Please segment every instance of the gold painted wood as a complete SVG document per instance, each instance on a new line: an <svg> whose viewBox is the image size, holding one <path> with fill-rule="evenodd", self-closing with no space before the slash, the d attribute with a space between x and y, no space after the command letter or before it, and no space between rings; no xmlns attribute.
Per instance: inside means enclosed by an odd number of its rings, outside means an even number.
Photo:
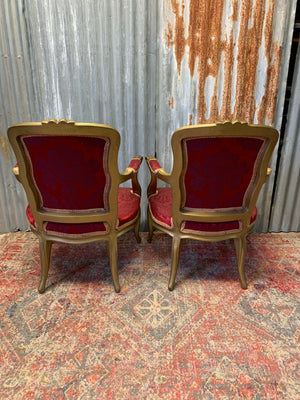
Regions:
<svg viewBox="0 0 300 400"><path fill-rule="evenodd" d="M268 164L278 138L278 133L274 128L262 125L255 125L237 121L225 121L214 124L193 125L184 127L175 131L171 140L173 155L173 168L172 173L168 173L162 168L155 170L151 169L150 160L156 160L154 156L147 156L146 161L149 168L151 177L147 192L148 198L157 192L157 183L159 179L169 184L172 190L172 227L167 227L155 222L148 204L149 241L151 242L153 235L153 228L163 231L172 237L172 256L170 277L168 287L170 291L174 289L182 240L191 239L211 242L229 239L234 239L236 251L240 283L243 289L247 288L244 266L246 250L246 237L253 227L255 223L249 224L261 188L271 171ZM182 149L182 140L189 138L197 138L199 137L254 137L265 139L255 181L251 183L251 188L244 207L212 211L203 210L191 211L182 209L185 198L181 177L184 166L186 164L185 155ZM181 228L183 221L212 222L240 221L241 227L240 231L221 234L215 233L193 233L183 232Z"/></svg>
<svg viewBox="0 0 300 400"><path fill-rule="evenodd" d="M128 224L118 227L117 219L118 213L118 189L120 184L128 180L132 180L132 191L141 197L141 188L137 179L138 169L128 168L123 173L119 173L118 166L118 154L120 143L120 135L113 127L106 125L86 123L76 123L72 121L52 119L48 121L23 123L14 125L8 129L8 137L17 159L17 165L13 170L16 177L24 187L37 229L31 229L39 237L41 262L41 278L38 292L43 293L45 289L50 260L51 249L53 242L76 243L84 243L101 240L108 242L110 265L115 292L120 292L120 287L117 266L117 238L133 228L136 239L140 242L139 230L140 218L140 210L135 219ZM21 143L20 137L25 135L65 136L69 135L75 136L101 137L109 140L110 145L108 155L108 170L110 177L110 185L108 199L108 207L103 211L88 210L83 212L69 211L48 211L40 207L40 197L37 187L31 176L30 164L24 148ZM81 223L104 222L109 226L108 232L88 237L64 237L53 234L46 233L43 227L45 222L71 223ZM139 160L139 166L142 161L142 157L138 155L133 158Z"/></svg>

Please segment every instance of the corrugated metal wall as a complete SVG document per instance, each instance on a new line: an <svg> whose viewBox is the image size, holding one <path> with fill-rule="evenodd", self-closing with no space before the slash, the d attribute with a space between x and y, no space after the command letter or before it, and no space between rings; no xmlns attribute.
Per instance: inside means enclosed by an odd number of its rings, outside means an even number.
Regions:
<svg viewBox="0 0 300 400"><path fill-rule="evenodd" d="M39 116L36 110L33 88L33 83L28 44L27 37L27 27L23 12L22 2L18 1L4 0L0 2L0 97L0 138L1 142L0 163L0 232L7 232L18 229L22 230L28 228L28 224L25 218L24 207L26 203L25 193L21 186L17 184L11 170L13 163L13 156L9 146L6 134L7 128L14 123L38 118Z"/></svg>
<svg viewBox="0 0 300 400"><path fill-rule="evenodd" d="M295 68L288 118L284 141L282 149L278 171L278 176L276 184L276 188L273 205L270 228L273 231L300 231L300 46L298 46L297 58Z"/></svg>
<svg viewBox="0 0 300 400"><path fill-rule="evenodd" d="M97 0L0 0L0 44L1 48L0 75L0 134L2 151L0 155L1 170L0 181L0 231L5 232L28 227L25 217L26 200L22 188L15 181L11 171L14 161L6 139L7 126L23 121L39 121L52 118L72 119L78 122L97 122L113 125L121 134L120 170L124 169L132 156L137 153L144 155L156 153L163 166L170 171L172 163L170 136L176 128L191 123L211 121L216 119L237 118L252 122L261 122L280 126L284 97L292 27L296 0L215 0ZM258 224L258 230L266 230L268 225L274 174L261 196L261 212ZM139 177L145 192L148 180L148 174L144 163ZM142 206L145 229L146 198L144 194Z"/></svg>
<svg viewBox="0 0 300 400"><path fill-rule="evenodd" d="M145 0L109 0L105 1L87 0L9 0L1 2L1 51L7 55L1 58L1 100L5 106L1 115L1 138L7 150L6 128L16 122L60 118L72 119L78 122L95 122L113 125L120 133L122 138L119 161L120 170L124 170L133 155L154 153L155 135L156 43L156 3ZM12 154L6 153L4 160L1 154L2 177L1 182L1 221L0 228L2 232L28 227L25 216L25 200L22 189L11 174ZM146 169L144 164L140 174L140 181L147 182ZM144 196L142 208L145 222L146 199Z"/></svg>

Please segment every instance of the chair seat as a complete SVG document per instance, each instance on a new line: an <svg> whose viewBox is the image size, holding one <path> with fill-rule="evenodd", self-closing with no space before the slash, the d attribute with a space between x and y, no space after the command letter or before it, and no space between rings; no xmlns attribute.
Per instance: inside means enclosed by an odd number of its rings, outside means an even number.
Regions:
<svg viewBox="0 0 300 400"><path fill-rule="evenodd" d="M172 188L158 188L156 193L149 197L149 205L152 216L156 223L169 229L173 228L172 219ZM216 232L221 234L238 231L240 230L240 225L238 221L214 222L215 223L200 222L188 221L184 221L181 227L182 232L195 232L216 233ZM255 222L257 214L256 206L250 219L250 225Z"/></svg>
<svg viewBox="0 0 300 400"><path fill-rule="evenodd" d="M46 222L44 227L47 233L65 237L70 236L75 237L90 236L108 233L108 226L105 222L89 223L69 223L71 224L62 223ZM133 193L131 188L119 188L118 193L118 221L117 228L123 227L133 221L138 215L140 204L140 196ZM28 206L26 212L28 220L32 228L36 229L35 221L29 205Z"/></svg>

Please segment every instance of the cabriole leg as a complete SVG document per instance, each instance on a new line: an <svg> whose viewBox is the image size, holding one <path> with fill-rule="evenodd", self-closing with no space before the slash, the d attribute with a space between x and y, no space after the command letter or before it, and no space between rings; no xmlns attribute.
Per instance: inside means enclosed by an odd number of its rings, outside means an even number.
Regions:
<svg viewBox="0 0 300 400"><path fill-rule="evenodd" d="M148 227L149 229L148 242L151 243L153 235L153 226L152 219L150 213L149 207L148 205L147 213Z"/></svg>
<svg viewBox="0 0 300 400"><path fill-rule="evenodd" d="M137 221L136 221L134 230L137 243L141 243L141 238L139 233L140 223L140 211L139 214Z"/></svg>
<svg viewBox="0 0 300 400"><path fill-rule="evenodd" d="M114 288L117 294L120 292L120 287L118 274L117 263L118 254L117 247L117 237L114 237L110 238L108 243L109 253L110 266L112 277Z"/></svg>
<svg viewBox="0 0 300 400"><path fill-rule="evenodd" d="M172 253L171 270L168 288L171 292L174 289L178 266L180 253L181 249L181 238L177 236L174 236L172 242Z"/></svg>

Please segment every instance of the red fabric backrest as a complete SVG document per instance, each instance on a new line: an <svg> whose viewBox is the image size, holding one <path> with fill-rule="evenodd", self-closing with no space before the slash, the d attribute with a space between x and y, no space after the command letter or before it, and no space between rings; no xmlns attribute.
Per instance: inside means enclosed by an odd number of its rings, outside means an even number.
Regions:
<svg viewBox="0 0 300 400"><path fill-rule="evenodd" d="M107 202L109 183L110 179L108 174L107 157L109 145L109 140L105 138L101 138L78 136L22 136L22 142L25 147L32 169L32 174L33 180L41 196L41 206L47 209L83 210L92 209L103 209L107 207Z"/></svg>
<svg viewBox="0 0 300 400"><path fill-rule="evenodd" d="M189 138L183 140L183 150L186 156L186 166L184 166L183 183L186 199L183 208L193 209L197 208L204 209L215 209L235 207L243 207L245 204L246 195L255 177L259 162L259 155L263 147L264 139L251 137L203 137L199 138Z"/></svg>

